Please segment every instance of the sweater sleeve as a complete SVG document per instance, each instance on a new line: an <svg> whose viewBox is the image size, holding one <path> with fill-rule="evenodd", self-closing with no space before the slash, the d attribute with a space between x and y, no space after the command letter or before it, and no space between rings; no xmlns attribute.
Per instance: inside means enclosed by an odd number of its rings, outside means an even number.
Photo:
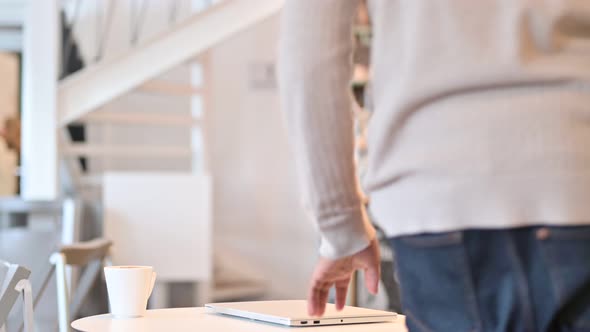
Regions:
<svg viewBox="0 0 590 332"><path fill-rule="evenodd" d="M318 227L322 237L320 252L322 256L333 259L348 256L364 249L375 236L375 231L367 218L363 198L355 168L352 99L350 84L352 72L352 53L353 49L352 28L358 0L287 0L283 11L278 70L280 90L288 130L297 163L304 203Z"/></svg>

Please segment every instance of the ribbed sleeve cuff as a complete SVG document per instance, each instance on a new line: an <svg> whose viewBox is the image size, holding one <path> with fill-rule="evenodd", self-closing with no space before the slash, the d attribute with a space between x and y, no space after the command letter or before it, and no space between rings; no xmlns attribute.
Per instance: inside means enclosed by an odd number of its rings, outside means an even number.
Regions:
<svg viewBox="0 0 590 332"><path fill-rule="evenodd" d="M360 208L347 211L344 213L335 215L319 222L322 237L320 249L320 255L325 258L336 259L352 255L368 247L370 243L376 236L376 232L369 220L365 208L361 206Z"/></svg>

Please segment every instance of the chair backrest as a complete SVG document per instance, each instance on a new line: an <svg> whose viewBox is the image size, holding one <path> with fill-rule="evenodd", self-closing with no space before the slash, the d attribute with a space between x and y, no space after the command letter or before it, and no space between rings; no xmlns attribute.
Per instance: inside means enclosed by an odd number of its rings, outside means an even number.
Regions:
<svg viewBox="0 0 590 332"><path fill-rule="evenodd" d="M20 293L15 289L19 281L26 279L30 276L30 271L23 267L16 264L12 264L0 260L0 326L3 326L7 319L8 315L18 298Z"/></svg>
<svg viewBox="0 0 590 332"><path fill-rule="evenodd" d="M29 227L8 227L0 229L0 259L25 267L33 271L28 279L31 283L34 296L37 300L35 303L35 315L38 320L44 323L49 323L55 321L55 305L57 297L53 286L42 298L40 296L42 289L46 288L49 281L48 276L53 272L54 266L48 261L51 254L58 250L60 241L60 233L55 229L48 227L40 227L33 229ZM20 306L20 299L8 316L6 325L7 331L18 331L22 321L23 310ZM3 207L1 201L0 203L0 211ZM43 210L40 214L45 215Z"/></svg>
<svg viewBox="0 0 590 332"><path fill-rule="evenodd" d="M109 239L99 238L89 241L61 246L58 252L51 256L51 261L55 266L58 297L58 307L59 329L62 332L70 331L70 322L72 316L76 316L82 304L92 287L96 278L101 274L104 261L109 255L109 251L112 243ZM66 275L66 265L71 266L84 267L84 271L80 277L75 292L70 297L70 292Z"/></svg>
<svg viewBox="0 0 590 332"><path fill-rule="evenodd" d="M75 244L64 245L60 247L59 252L65 256L65 264L69 265L82 266L86 265L93 260L103 260L108 254L113 241L103 238L98 238L90 241L74 243Z"/></svg>

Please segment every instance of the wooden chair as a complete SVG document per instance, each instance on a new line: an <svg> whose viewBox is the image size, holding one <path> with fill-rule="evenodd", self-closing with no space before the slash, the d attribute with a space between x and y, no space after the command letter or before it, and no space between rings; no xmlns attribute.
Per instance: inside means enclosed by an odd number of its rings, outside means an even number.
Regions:
<svg viewBox="0 0 590 332"><path fill-rule="evenodd" d="M35 291L33 307L36 308L50 283L51 279L54 274L57 286L58 321L59 331L70 331L69 322L79 311L96 278L100 275L102 267L105 263L109 264L109 250L112 241L104 239L96 239L88 242L79 242L69 245L63 245L57 248L43 248L54 254L48 254L51 264L50 268L36 271L37 276L43 276L43 279L36 279L39 283ZM47 236L43 233L15 232L11 239L17 241L40 241L42 236ZM85 267L84 272L76 282L68 282L67 267ZM0 252L5 249L11 249L0 246ZM13 254L8 250L9 256L19 256ZM17 331L22 331L25 326L21 326ZM2 285L2 278L0 278L0 288ZM2 319L2 315L0 315L0 323ZM39 258L42 260L47 258Z"/></svg>
<svg viewBox="0 0 590 332"><path fill-rule="evenodd" d="M21 294L23 298L24 327L26 332L34 332L33 302L32 289L29 281L30 271L23 267L16 264L11 264L0 260L0 331L5 332L5 325L10 312Z"/></svg>
<svg viewBox="0 0 590 332"><path fill-rule="evenodd" d="M112 241L102 238L94 240L67 245L62 246L58 251L51 256L50 261L55 267L58 301L58 310L59 332L65 332L70 331L70 321L78 312L96 279L100 274L104 266L110 264L109 252L112 245ZM66 267L85 267L84 272L78 281L76 290L70 294L66 271Z"/></svg>

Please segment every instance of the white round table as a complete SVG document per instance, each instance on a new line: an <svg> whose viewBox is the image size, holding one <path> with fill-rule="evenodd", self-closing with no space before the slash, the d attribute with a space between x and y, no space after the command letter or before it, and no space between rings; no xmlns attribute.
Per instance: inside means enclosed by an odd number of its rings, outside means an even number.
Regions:
<svg viewBox="0 0 590 332"><path fill-rule="evenodd" d="M157 332L165 331L178 332L216 332L220 331L227 332L284 332L288 330L295 330L287 327L209 313L203 308L181 308L173 309L148 310L146 316L140 318L122 319L115 319L109 314L88 317L77 320L71 324L74 329L84 332ZM331 326L326 326L295 328L300 332L311 332L315 331L328 332L407 332L404 316L399 315L395 323L383 323Z"/></svg>

